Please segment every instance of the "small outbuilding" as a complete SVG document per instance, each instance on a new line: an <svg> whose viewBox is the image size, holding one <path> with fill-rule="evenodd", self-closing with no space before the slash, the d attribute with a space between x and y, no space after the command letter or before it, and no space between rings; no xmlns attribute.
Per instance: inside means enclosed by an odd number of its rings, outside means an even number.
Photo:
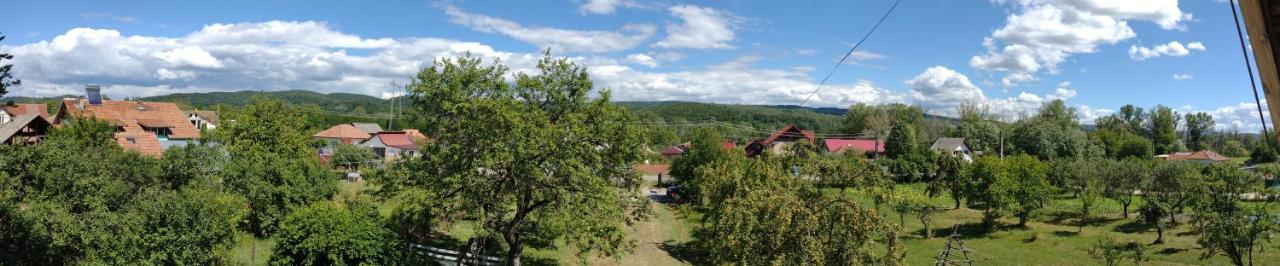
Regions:
<svg viewBox="0 0 1280 266"><path fill-rule="evenodd" d="M972 152L966 144L964 138L938 138L931 146L932 150L942 153L960 157L967 162L973 162Z"/></svg>

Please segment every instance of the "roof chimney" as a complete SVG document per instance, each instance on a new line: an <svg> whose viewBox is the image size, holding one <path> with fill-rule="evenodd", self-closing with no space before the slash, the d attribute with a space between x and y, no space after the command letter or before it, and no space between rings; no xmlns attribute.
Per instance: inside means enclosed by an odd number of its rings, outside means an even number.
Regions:
<svg viewBox="0 0 1280 266"><path fill-rule="evenodd" d="M101 88L99 85L87 85L85 91L86 89L86 96L88 100L91 105L102 105Z"/></svg>

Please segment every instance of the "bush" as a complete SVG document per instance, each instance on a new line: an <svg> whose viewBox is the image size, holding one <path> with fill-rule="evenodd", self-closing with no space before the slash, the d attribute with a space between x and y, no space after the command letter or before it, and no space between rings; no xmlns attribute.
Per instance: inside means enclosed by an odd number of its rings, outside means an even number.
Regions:
<svg viewBox="0 0 1280 266"><path fill-rule="evenodd" d="M393 232L385 226L382 219L373 207L360 205L347 208L328 202L319 202L308 207L296 210L287 216L281 224L278 233L279 242L272 259L273 265L318 265L397 264L390 259L400 257L398 253L404 249Z"/></svg>

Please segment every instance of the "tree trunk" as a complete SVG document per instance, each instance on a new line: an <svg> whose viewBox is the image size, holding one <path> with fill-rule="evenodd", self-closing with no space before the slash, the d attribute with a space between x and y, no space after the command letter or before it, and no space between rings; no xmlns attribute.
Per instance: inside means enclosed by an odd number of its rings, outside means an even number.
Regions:
<svg viewBox="0 0 1280 266"><path fill-rule="evenodd" d="M519 236L514 233L515 228L513 226L512 232L508 232L504 237L504 238L508 245L509 249L505 259L506 265L513 266L518 266L522 265L520 259L522 255L523 247L519 242Z"/></svg>
<svg viewBox="0 0 1280 266"><path fill-rule="evenodd" d="M1018 216L1019 221L1018 226L1021 227L1026 227L1026 224L1028 219L1029 214L1024 213L1020 213Z"/></svg>
<svg viewBox="0 0 1280 266"><path fill-rule="evenodd" d="M961 206L961 198L959 197L955 197L953 194L953 198L955 202L955 205L953 209L959 209Z"/></svg>
<svg viewBox="0 0 1280 266"><path fill-rule="evenodd" d="M1131 203L1132 202L1124 202L1126 203L1122 203L1123 215L1124 218L1127 219L1129 218L1129 207Z"/></svg>
<svg viewBox="0 0 1280 266"><path fill-rule="evenodd" d="M456 259L456 265L465 265L466 259L469 255L467 254L471 254L475 255L475 250L476 238L474 237L469 238L465 247L459 253Z"/></svg>
<svg viewBox="0 0 1280 266"><path fill-rule="evenodd" d="M925 238L928 239L932 239L932 232L930 229L928 221L927 221L923 219L920 221L922 222L925 233Z"/></svg>
<svg viewBox="0 0 1280 266"><path fill-rule="evenodd" d="M1163 227L1157 222L1155 226L1157 231L1157 239L1151 244L1162 244L1163 242Z"/></svg>

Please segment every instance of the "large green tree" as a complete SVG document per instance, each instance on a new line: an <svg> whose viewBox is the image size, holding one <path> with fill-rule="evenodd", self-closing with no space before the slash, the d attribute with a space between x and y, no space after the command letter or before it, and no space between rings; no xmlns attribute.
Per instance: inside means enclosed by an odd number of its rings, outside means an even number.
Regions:
<svg viewBox="0 0 1280 266"><path fill-rule="evenodd" d="M1207 138L1209 133L1213 130L1215 124L1212 116L1204 112L1199 112L1191 114L1191 113L1185 115L1185 129L1187 137L1185 142L1187 147L1196 151L1206 149L1208 148Z"/></svg>
<svg viewBox="0 0 1280 266"><path fill-rule="evenodd" d="M1002 190L999 194L1007 195L1011 204L1007 206L1018 219L1018 226L1025 226L1034 212L1043 207L1052 194L1053 189L1047 179L1046 166L1036 158L1025 155L1020 155L1009 158L1005 162L1004 170L1007 171L1004 181L1009 182L997 182L987 189Z"/></svg>
<svg viewBox="0 0 1280 266"><path fill-rule="evenodd" d="M223 116L224 121L236 121L232 123L225 123L211 134L213 139L222 144L230 158L225 170L224 181L227 190L240 195L248 199L250 212L245 225L250 232L261 236L273 233L282 218L293 208L308 205L314 201L328 199L336 190L338 175L327 170L320 164L314 148L310 145L312 138L304 131L306 122L305 117L295 115L282 101L270 98L258 97L249 105Z"/></svg>
<svg viewBox="0 0 1280 266"><path fill-rule="evenodd" d="M1147 115L1146 131L1150 134L1154 144L1154 150L1156 154L1167 154L1175 152L1173 145L1178 140L1177 125L1180 119L1178 115L1172 108L1161 105L1156 105Z"/></svg>
<svg viewBox="0 0 1280 266"><path fill-rule="evenodd" d="M481 226L479 235L496 237L507 245L506 263L520 266L525 246L531 243L563 243L575 248L584 256L590 252L614 257L629 251L633 244L626 239L626 223L640 217L636 209L648 205L631 199L642 180L629 167L641 158L640 147L643 138L628 112L610 102L610 94L605 90L592 97L593 85L586 68L567 59L552 58L549 53L537 65L538 73L516 73L514 85L506 82L505 67L499 64L483 65L480 59L468 56L454 59L443 59L420 71L410 87L416 109L429 122L423 132L436 138L436 142L426 145L418 163L424 171L413 185L441 192L438 202L449 206L450 210L474 217Z"/></svg>
<svg viewBox="0 0 1280 266"><path fill-rule="evenodd" d="M13 60L13 55L8 53L0 52L0 98L4 97L10 87L18 85L21 85L21 80L14 78L11 72L13 65L5 62L7 60ZM6 36L0 35L0 43L4 40Z"/></svg>

